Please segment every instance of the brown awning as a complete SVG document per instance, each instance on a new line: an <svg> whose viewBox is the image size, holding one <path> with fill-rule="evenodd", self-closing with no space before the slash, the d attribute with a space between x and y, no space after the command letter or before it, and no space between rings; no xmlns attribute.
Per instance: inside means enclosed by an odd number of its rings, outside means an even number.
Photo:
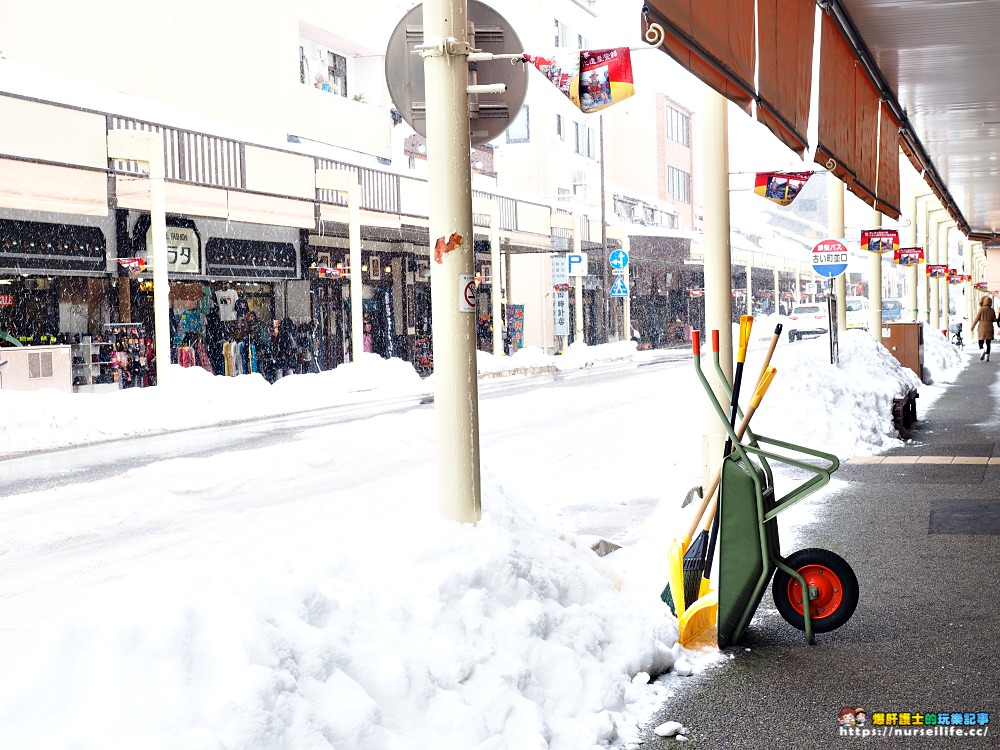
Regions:
<svg viewBox="0 0 1000 750"><path fill-rule="evenodd" d="M877 208L882 213L894 219L898 219L900 214L899 124L887 105L883 101L880 105L878 176L876 186Z"/></svg>
<svg viewBox="0 0 1000 750"><path fill-rule="evenodd" d="M877 167L879 128L879 97L875 86L861 64L855 64L855 98L853 110L853 118L855 125L856 154L854 163L855 181L852 190L870 205L875 207L875 194L877 179Z"/></svg>
<svg viewBox="0 0 1000 750"><path fill-rule="evenodd" d="M698 78L749 113L754 96L755 43L754 30L754 0L649 0L644 7L644 33L650 22L656 22L666 30L662 49Z"/></svg>
<svg viewBox="0 0 1000 750"><path fill-rule="evenodd" d="M854 135L854 120L852 116L855 100L855 60L853 51L831 17L823 15L822 20L817 143L815 161L823 164L849 187L854 183L857 160L857 144Z"/></svg>
<svg viewBox="0 0 1000 750"><path fill-rule="evenodd" d="M801 157L806 148L811 89L813 50L816 8L814 0L758 0L758 50L759 58L757 119L787 146Z"/></svg>

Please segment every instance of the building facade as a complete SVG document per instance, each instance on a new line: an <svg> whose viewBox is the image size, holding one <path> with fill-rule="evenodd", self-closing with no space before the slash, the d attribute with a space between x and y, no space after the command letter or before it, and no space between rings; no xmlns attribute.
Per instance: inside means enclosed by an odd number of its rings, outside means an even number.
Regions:
<svg viewBox="0 0 1000 750"><path fill-rule="evenodd" d="M42 7L0 10L0 119L5 123L0 160L0 332L20 343L93 342L98 353L79 351L78 385L108 385L113 351L127 349L131 384L151 383L153 328L149 185L142 168L108 151L108 132L121 129L157 132L164 138L173 361L208 365L216 372L322 370L352 359L350 279L361 275L365 350L407 359L426 372L432 365L426 145L397 112L386 84L386 43L410 4L379 0L378 13L305 0L250 11L236 0L217 0L207 5L184 0L170 11L100 1L68 9L57 25L48 24ZM469 153L476 207L473 244L481 314L490 315L495 294L519 317L519 344L555 351L576 339L576 327L556 331L552 258L575 248L590 253L589 275L581 279L584 341L594 344L627 336L624 300L610 299L607 254L621 236L637 233L632 293L667 326L688 306L669 296L684 294L696 228L692 112L664 95L644 92L599 114L584 114L531 69L524 102L503 134ZM525 51L576 50L605 46L596 3L588 0L547 0L532 4L498 0L491 4L516 30ZM348 207L343 193L317 188L317 171L347 171L361 186L361 268L350 268ZM255 353L269 338L290 350L269 364ZM566 315L576 320L575 295L568 295ZM490 243L495 235L502 251L497 265Z"/></svg>

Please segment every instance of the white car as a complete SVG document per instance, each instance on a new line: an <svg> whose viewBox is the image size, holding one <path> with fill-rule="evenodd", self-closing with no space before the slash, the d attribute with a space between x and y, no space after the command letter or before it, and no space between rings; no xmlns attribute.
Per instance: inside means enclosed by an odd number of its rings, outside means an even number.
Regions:
<svg viewBox="0 0 1000 750"><path fill-rule="evenodd" d="M845 301L846 315L846 327L849 329L854 328L867 330L869 327L869 303L867 298L863 297L847 297Z"/></svg>
<svg viewBox="0 0 1000 750"><path fill-rule="evenodd" d="M829 330L829 318L827 310L827 302L819 303L805 304L794 307L792 313L787 316L787 325L788 341L793 342L807 335L819 335L825 333Z"/></svg>

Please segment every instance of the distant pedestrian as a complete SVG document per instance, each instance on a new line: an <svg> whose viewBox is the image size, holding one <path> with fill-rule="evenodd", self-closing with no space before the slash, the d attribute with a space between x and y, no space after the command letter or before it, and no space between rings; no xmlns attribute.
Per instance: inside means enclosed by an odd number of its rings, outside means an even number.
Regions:
<svg viewBox="0 0 1000 750"><path fill-rule="evenodd" d="M997 324L997 317L993 305L992 297L988 295L982 298L979 308L971 324L971 328L976 329L979 347L983 352L979 360L989 361L992 341L994 337L994 328Z"/></svg>
<svg viewBox="0 0 1000 750"><path fill-rule="evenodd" d="M294 374L298 358L298 346L295 334L295 324L290 318L286 317L279 322L276 340L272 344L276 368L275 379Z"/></svg>

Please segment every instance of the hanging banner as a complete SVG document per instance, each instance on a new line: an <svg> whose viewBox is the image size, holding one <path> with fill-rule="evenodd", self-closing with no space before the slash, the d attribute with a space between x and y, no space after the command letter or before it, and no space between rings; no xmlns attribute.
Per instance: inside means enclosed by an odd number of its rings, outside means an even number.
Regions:
<svg viewBox="0 0 1000 750"><path fill-rule="evenodd" d="M117 258L118 264L128 271L131 275L136 276L143 272L147 269L146 261L140 257L135 257L131 258Z"/></svg>
<svg viewBox="0 0 1000 750"><path fill-rule="evenodd" d="M569 298L568 293L571 288L569 284L568 267L566 255L559 256L553 255L550 260L551 266L551 275L553 287L553 335L569 335Z"/></svg>
<svg viewBox="0 0 1000 750"><path fill-rule="evenodd" d="M860 235L860 246L862 251L866 250L873 253L883 254L889 252L895 252L899 250L899 236L897 230L885 229L879 229L875 230L861 230Z"/></svg>
<svg viewBox="0 0 1000 750"><path fill-rule="evenodd" d="M562 53L547 57L525 54L524 59L535 67L582 111L586 113L598 111L621 101L633 95L634 91L630 52L628 47L598 50L585 50Z"/></svg>
<svg viewBox="0 0 1000 750"><path fill-rule="evenodd" d="M926 274L928 277L939 278L946 278L948 269L946 264L928 264L926 267Z"/></svg>
<svg viewBox="0 0 1000 750"><path fill-rule="evenodd" d="M761 172L756 174L754 192L782 206L786 206L792 203L813 173L809 172Z"/></svg>
<svg viewBox="0 0 1000 750"><path fill-rule="evenodd" d="M506 315L507 331L509 342L509 354L513 354L523 347L524 329L524 305L515 305L511 304L506 306Z"/></svg>
<svg viewBox="0 0 1000 750"><path fill-rule="evenodd" d="M949 269L948 278L949 284L956 285L964 283L971 280L971 275L967 275L957 272L956 269Z"/></svg>
<svg viewBox="0 0 1000 750"><path fill-rule="evenodd" d="M894 251L893 263L901 265L917 265L924 262L924 251L922 247L908 247L906 248L900 248Z"/></svg>

